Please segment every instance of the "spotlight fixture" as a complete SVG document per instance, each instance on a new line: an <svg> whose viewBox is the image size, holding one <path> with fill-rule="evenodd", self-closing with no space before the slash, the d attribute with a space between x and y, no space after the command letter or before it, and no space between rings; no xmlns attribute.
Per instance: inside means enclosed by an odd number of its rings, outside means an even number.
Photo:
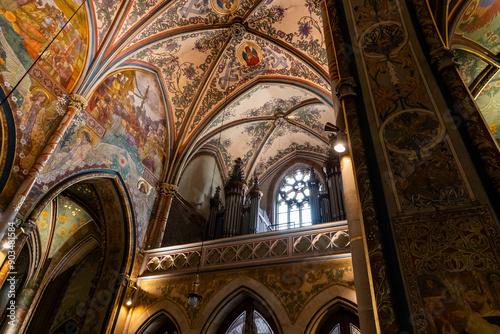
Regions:
<svg viewBox="0 0 500 334"><path fill-rule="evenodd" d="M126 306L130 307L133 303L133 299L134 295L138 289L136 281L130 279L127 283L127 287L132 289L128 295L127 301L125 302Z"/></svg>
<svg viewBox="0 0 500 334"><path fill-rule="evenodd" d="M347 141L347 136L345 132L343 131L337 126L329 122L326 122L324 130L328 133L336 133L336 139L334 145L334 150L339 153L342 153L346 151Z"/></svg>
<svg viewBox="0 0 500 334"><path fill-rule="evenodd" d="M346 151L346 148L347 140L345 132L338 132L336 140L334 147L334 150L339 153L342 153Z"/></svg>
<svg viewBox="0 0 500 334"><path fill-rule="evenodd" d="M202 297L198 292L199 280L199 276L197 273L192 284L192 288L190 293L186 294L186 298L188 298L188 304L193 307L196 307L198 303L202 298Z"/></svg>

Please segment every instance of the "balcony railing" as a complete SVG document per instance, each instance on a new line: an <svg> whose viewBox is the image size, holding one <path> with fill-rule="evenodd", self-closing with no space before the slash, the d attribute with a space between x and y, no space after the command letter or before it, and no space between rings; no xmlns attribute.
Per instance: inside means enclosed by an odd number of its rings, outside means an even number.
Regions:
<svg viewBox="0 0 500 334"><path fill-rule="evenodd" d="M200 271L207 271L254 266L268 264L277 264L312 258L339 258L350 257L350 245L346 221L341 221L293 229L252 234L229 238L208 241L204 243L202 256L200 256L201 243L197 243L156 249L146 251L146 259L141 276L163 276L178 275L195 271L201 259Z"/></svg>

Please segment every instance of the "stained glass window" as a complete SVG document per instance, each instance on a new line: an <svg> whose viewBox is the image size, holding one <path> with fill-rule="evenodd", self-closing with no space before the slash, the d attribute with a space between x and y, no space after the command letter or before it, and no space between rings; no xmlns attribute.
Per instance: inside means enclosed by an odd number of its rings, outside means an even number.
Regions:
<svg viewBox="0 0 500 334"><path fill-rule="evenodd" d="M309 170L296 170L285 177L279 187L277 202L277 210L278 214L276 228L277 230L281 230L300 227L304 226L308 226L312 224L311 213L309 201L309 190L308 183L311 174Z"/></svg>
<svg viewBox="0 0 500 334"><path fill-rule="evenodd" d="M255 300L250 298L234 309L224 321L217 333L232 334L273 334L277 332L276 326L269 313L260 303Z"/></svg>

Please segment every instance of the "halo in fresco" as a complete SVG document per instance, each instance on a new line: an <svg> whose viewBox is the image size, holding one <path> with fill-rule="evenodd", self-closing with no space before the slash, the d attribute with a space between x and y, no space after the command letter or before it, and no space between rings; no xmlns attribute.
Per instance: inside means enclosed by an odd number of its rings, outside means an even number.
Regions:
<svg viewBox="0 0 500 334"><path fill-rule="evenodd" d="M239 0L211 0L210 3L214 11L215 11L220 14L225 15L231 14L235 12L239 7Z"/></svg>
<svg viewBox="0 0 500 334"><path fill-rule="evenodd" d="M238 61L245 67L250 67L254 66L258 64L262 61L263 57L262 49L256 44L248 41L243 43L238 47L236 52Z"/></svg>

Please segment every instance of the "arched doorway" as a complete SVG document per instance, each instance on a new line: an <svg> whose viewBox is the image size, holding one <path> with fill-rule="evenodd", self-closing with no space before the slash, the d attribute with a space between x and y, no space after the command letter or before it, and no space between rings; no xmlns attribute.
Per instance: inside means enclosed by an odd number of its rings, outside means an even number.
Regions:
<svg viewBox="0 0 500 334"><path fill-rule="evenodd" d="M19 305L27 308L27 314L17 331L27 333L52 333L63 327L71 327L71 332L95 332L112 331L125 290L125 279L130 274L135 245L135 237L132 213L125 186L118 175L104 172L77 175L65 182L57 189L48 194L30 215L30 219L36 222L35 234L40 246L39 264L35 274L27 284L27 288L19 292L20 296L31 298L32 302L27 305Z"/></svg>

